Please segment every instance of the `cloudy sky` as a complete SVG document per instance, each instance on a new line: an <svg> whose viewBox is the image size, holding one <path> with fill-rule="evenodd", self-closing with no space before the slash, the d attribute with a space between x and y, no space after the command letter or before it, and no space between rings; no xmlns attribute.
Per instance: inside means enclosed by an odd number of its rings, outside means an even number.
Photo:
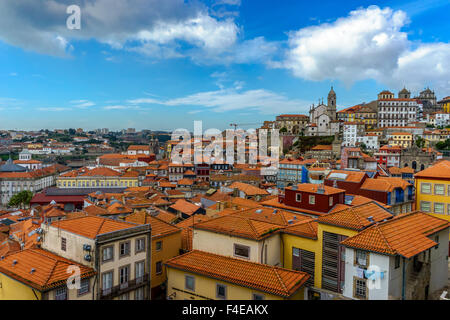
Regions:
<svg viewBox="0 0 450 320"><path fill-rule="evenodd" d="M253 127L265 120L272 120L279 113L307 113L311 104L325 98L332 85L337 93L339 109L374 100L378 92L386 88L396 92L405 86L415 94L427 87L434 89L439 98L450 95L450 23L448 16L450 5L448 0L382 1L218 0L1 0L0 8L0 129L28 129L80 127L86 129L108 127L115 130L125 128L171 130L177 128L193 129L193 120L204 120L203 127L225 129L232 123L239 123L245 128ZM67 28L67 7L74 4L81 8L81 30Z"/></svg>

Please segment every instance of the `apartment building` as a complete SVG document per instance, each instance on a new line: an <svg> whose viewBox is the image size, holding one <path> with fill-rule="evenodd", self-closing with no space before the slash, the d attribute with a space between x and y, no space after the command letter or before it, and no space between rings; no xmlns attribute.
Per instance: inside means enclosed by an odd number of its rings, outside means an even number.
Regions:
<svg viewBox="0 0 450 320"><path fill-rule="evenodd" d="M393 93L388 91L382 91L378 96L378 127L402 126L403 127L408 125L409 123L417 121L417 116L419 109L419 105L416 99L410 99L409 97L403 96L399 93L399 98L395 98Z"/></svg>
<svg viewBox="0 0 450 320"><path fill-rule="evenodd" d="M99 167L93 169L83 168L65 173L58 177L56 183L58 188L92 188L99 187L103 189L106 188L133 187L139 186L139 174L133 171L125 172L121 172L105 167Z"/></svg>
<svg viewBox="0 0 450 320"><path fill-rule="evenodd" d="M421 211L429 213L437 217L450 221L450 161L443 160L428 168L415 174L416 208Z"/></svg>
<svg viewBox="0 0 450 320"><path fill-rule="evenodd" d="M92 287L93 299L105 300L140 300L149 299L151 284L150 280L151 264L151 228L149 224L141 225L93 216L86 216L67 220L56 221L50 224L42 224L42 234L41 247L55 254L74 261L95 270L97 276Z"/></svg>
<svg viewBox="0 0 450 320"><path fill-rule="evenodd" d="M450 222L434 217L422 212L413 212L400 215L390 220L378 223L341 242L345 249L345 257L346 263L343 295L352 299L367 300L427 300L429 295L443 288L447 282L448 274L448 241Z"/></svg>
<svg viewBox="0 0 450 320"><path fill-rule="evenodd" d="M95 299L93 292L95 277L97 274L94 268L76 262L55 254L49 251L37 248L30 248L5 255L0 261L0 281L1 285L0 294L0 300L90 300ZM67 287L67 282L72 275L70 271L71 269L80 271L80 288L72 287Z"/></svg>
<svg viewBox="0 0 450 320"><path fill-rule="evenodd" d="M310 276L306 273L252 262L201 251L195 250L174 258L166 262L168 277L168 285L167 300L303 300L305 296L305 284Z"/></svg>
<svg viewBox="0 0 450 320"><path fill-rule="evenodd" d="M125 221L140 224L150 224L152 229L151 259L152 263L151 274L151 295L152 299L166 295L167 279L166 268L162 265L168 260L179 255L182 247L182 232L181 228L177 227L149 214L142 210L131 215L126 218Z"/></svg>

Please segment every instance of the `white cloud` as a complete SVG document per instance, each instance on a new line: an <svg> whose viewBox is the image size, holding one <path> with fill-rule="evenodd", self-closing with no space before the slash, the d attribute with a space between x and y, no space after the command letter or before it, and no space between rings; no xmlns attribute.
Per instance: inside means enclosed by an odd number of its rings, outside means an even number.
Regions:
<svg viewBox="0 0 450 320"><path fill-rule="evenodd" d="M74 100L69 102L74 105L74 107L83 109L86 108L93 106L96 104L91 101L85 100Z"/></svg>
<svg viewBox="0 0 450 320"><path fill-rule="evenodd" d="M55 107L44 107L42 108L38 108L39 111L43 111L56 112L68 111L72 110L71 108Z"/></svg>
<svg viewBox="0 0 450 320"><path fill-rule="evenodd" d="M381 83L398 88L406 86L411 90L418 90L428 85L433 87L442 92L450 89L450 70L449 66L450 56L450 43L415 43L409 40L407 33L401 30L408 24L409 19L404 11L387 8L382 9L376 6L372 6L353 11L346 17L341 18L332 23L325 23L315 26L308 27L289 33L288 49L284 60L270 63L273 67L290 69L296 77L314 81L331 80L339 80L349 85L356 81L369 79L373 79Z"/></svg>
<svg viewBox="0 0 450 320"><path fill-rule="evenodd" d="M367 78L379 77L384 73L388 73L397 67L398 57L408 46L407 34L399 30L407 21L406 13L399 11L394 12L389 8L382 9L373 6L368 8L352 11L348 17L342 18L331 24L327 23L302 29L290 33L288 42L289 48L286 59L282 65L291 70L297 76L308 80L319 81L327 79L338 79L348 83Z"/></svg>
<svg viewBox="0 0 450 320"><path fill-rule="evenodd" d="M111 106L106 106L102 109L109 110L130 110L128 109L137 110L141 108L137 106L119 105L109 105Z"/></svg>
<svg viewBox="0 0 450 320"><path fill-rule="evenodd" d="M81 30L67 30L65 21L68 17L66 10L68 5L73 4L71 0L48 0L44 1L26 0L19 1L0 1L0 39L10 44L41 53L62 56L66 55L74 49L72 41L95 39L100 42L108 44L115 50L124 49L136 51L154 57L170 58L184 56L177 51L179 43L183 42L202 50L220 52L233 45L237 38L238 28L232 19L218 19L209 15L207 6L194 2L186 2L182 0L99 0L83 1L78 3L81 9Z"/></svg>
<svg viewBox="0 0 450 320"><path fill-rule="evenodd" d="M307 112L310 102L296 100L292 100L283 95L278 94L271 91L262 89L243 91L234 88L232 89L223 89L215 91L202 92L179 98L159 101L154 99L141 99L129 100L138 103L158 104L168 106L195 106L208 108L215 112L223 112L239 110L249 110L256 111L262 114L270 115L277 114L281 112L294 112L298 113Z"/></svg>

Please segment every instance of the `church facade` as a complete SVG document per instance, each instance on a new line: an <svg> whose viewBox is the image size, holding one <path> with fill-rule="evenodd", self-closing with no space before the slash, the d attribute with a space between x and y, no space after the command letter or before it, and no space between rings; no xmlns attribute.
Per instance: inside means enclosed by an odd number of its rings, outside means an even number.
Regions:
<svg viewBox="0 0 450 320"><path fill-rule="evenodd" d="M337 120L337 113L336 109L337 97L333 87L332 87L328 95L327 104L325 105L323 101L316 106L312 105L309 112L309 118L308 135L313 136L330 136L334 135L340 131L340 121Z"/></svg>

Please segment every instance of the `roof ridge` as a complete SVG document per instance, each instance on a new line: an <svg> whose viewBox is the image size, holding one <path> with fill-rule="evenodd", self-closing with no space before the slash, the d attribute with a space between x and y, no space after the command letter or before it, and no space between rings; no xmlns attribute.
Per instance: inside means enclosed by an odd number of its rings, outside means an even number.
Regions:
<svg viewBox="0 0 450 320"><path fill-rule="evenodd" d="M388 241L384 235L381 231L381 229L377 223L374 227L376 227L376 229L383 240L389 249L393 252L397 253L397 250L396 250L390 245Z"/></svg>
<svg viewBox="0 0 450 320"><path fill-rule="evenodd" d="M276 276L283 289L287 294L288 292L288 290L285 284L281 278L281 277L278 272L278 269L276 268L272 268L272 269Z"/></svg>
<svg viewBox="0 0 450 320"><path fill-rule="evenodd" d="M100 231L103 226L103 225L106 221L106 219L102 219L102 221L98 229L97 228L96 237L98 235Z"/></svg>

